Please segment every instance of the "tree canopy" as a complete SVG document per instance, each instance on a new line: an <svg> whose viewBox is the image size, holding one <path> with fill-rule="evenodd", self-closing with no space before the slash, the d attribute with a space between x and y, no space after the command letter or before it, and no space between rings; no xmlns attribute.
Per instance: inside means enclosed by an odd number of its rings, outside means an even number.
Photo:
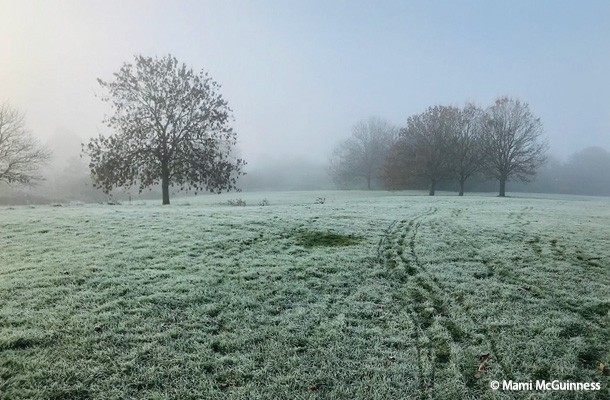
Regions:
<svg viewBox="0 0 610 400"><path fill-rule="evenodd" d="M543 126L539 118L535 117L529 108L528 104L523 103L519 100L506 97L499 97L494 104L486 110L483 121L482 147L485 160L485 168L488 174L500 182L499 196L504 198L506 182L511 179L516 179L527 181L532 179L541 165L546 161L547 142L542 139Z"/></svg>
<svg viewBox="0 0 610 400"><path fill-rule="evenodd" d="M402 163L405 173L412 174L424 178L429 184L429 194L434 196L436 184L450 176L452 171L452 147L455 129L460 116L460 110L454 107L442 106L434 106L428 108L425 112L408 117L406 127L400 131L401 140L399 146L403 149L402 158ZM398 166L389 164L386 168L392 169ZM392 158L388 161L397 160L396 158Z"/></svg>
<svg viewBox="0 0 610 400"><path fill-rule="evenodd" d="M463 197L465 181L476 173L481 171L482 166L485 156L481 144L483 110L470 103L463 108L459 110L452 133L450 161L452 177L458 181L459 185L459 195Z"/></svg>
<svg viewBox="0 0 610 400"><path fill-rule="evenodd" d="M163 204L169 204L169 186L175 186L183 190L205 190L215 192L235 189L237 180L245 161L234 156L234 148L238 137L229 124L232 119L232 111L219 92L220 86L204 71L197 73L170 55L161 58L140 56L135 57L133 64L125 63L109 82L98 78L99 85L108 93L102 99L110 103L115 114L106 117L104 121L114 132L108 137L100 135L89 142L84 151L91 157L90 168L95 186L109 193L113 187L130 187L137 184L140 190L160 183L162 187Z"/></svg>

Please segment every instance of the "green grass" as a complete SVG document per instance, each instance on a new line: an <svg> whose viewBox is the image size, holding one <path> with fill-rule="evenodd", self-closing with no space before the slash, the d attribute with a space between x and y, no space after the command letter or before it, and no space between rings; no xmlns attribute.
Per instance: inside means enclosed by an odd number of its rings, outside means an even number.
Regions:
<svg viewBox="0 0 610 400"><path fill-rule="evenodd" d="M610 378L601 374L599 363L610 364L610 200L601 198L514 198L438 196L434 198L403 193L362 192L240 194L249 206L235 207L220 204L233 196L205 196L181 206L162 207L152 203L110 206L0 208L0 399L413 399L610 398ZM603 391L584 393L515 393L490 390L489 381L507 379L526 381L538 379L601 382ZM486 368L477 379L480 355L490 353ZM326 204L315 204L316 197L326 197ZM258 206L262 198L269 199L270 206Z"/></svg>
<svg viewBox="0 0 610 400"><path fill-rule="evenodd" d="M316 232L302 232L296 235L297 244L309 248L318 246L329 247L338 247L356 245L360 240L360 238L356 238L351 235L344 235L327 232L314 231Z"/></svg>

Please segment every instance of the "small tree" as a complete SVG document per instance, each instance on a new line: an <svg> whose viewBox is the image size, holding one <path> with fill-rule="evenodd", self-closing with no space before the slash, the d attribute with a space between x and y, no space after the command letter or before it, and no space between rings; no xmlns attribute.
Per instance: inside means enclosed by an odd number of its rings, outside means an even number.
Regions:
<svg viewBox="0 0 610 400"><path fill-rule="evenodd" d="M357 183L358 179L366 182L367 189L371 189L372 182L380 177L385 160L396 137L397 129L387 121L376 117L372 117L365 121L360 121L352 127L352 136L339 144L335 149L329 167L329 172L336 183L346 185Z"/></svg>
<svg viewBox="0 0 610 400"><path fill-rule="evenodd" d="M401 131L403 142L405 162L407 163L406 170L418 176L426 179L429 183L429 195L435 195L435 188L437 183L451 176L452 168L452 156L453 132L460 115L460 110L454 107L436 106L429 108L423 113L408 117L406 128Z"/></svg>
<svg viewBox="0 0 610 400"><path fill-rule="evenodd" d="M40 146L38 142L29 134L25 127L25 115L5 103L0 106L0 180L9 184L33 184L37 181L42 180L42 176L38 174L38 169L50 159L50 152L46 149Z"/></svg>
<svg viewBox="0 0 610 400"><path fill-rule="evenodd" d="M505 197L506 181L516 178L525 181L530 181L535 175L538 168L545 162L548 145L542 138L543 127L541 121L532 114L528 105L516 99L501 97L496 100L495 104L486 110L483 123L482 143L487 173L500 182L499 197Z"/></svg>
<svg viewBox="0 0 610 400"><path fill-rule="evenodd" d="M459 185L459 196L463 196L465 181L481 169L484 158L481 146L481 126L483 113L481 109L472 104L467 104L456 116L452 131L451 158L452 156L451 169L453 174Z"/></svg>
<svg viewBox="0 0 610 400"><path fill-rule="evenodd" d="M103 121L116 132L108 137L100 136L90 141L85 151L91 157L90 168L95 186L107 193L119 186L127 188L138 183L140 192L145 188L161 183L163 204L169 204L169 185L185 189L206 190L214 192L234 189L238 177L245 162L232 156L232 152L237 140L235 132L230 128L231 110L218 91L220 86L204 72L196 73L169 55L162 58L135 56L135 65L125 63L109 83L98 78L99 84L108 91L109 96L102 99L111 103L114 114Z"/></svg>

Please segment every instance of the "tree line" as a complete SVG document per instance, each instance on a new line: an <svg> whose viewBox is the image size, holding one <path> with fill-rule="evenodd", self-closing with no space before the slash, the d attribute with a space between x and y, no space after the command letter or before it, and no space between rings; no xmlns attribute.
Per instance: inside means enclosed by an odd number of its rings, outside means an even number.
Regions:
<svg viewBox="0 0 610 400"><path fill-rule="evenodd" d="M463 196L466 180L476 175L497 180L499 187L499 196L505 196L507 180L531 181L538 170L545 162L548 145L543 135L543 123L531 112L529 105L513 98L499 97L492 105L484 109L470 103L461 108L450 106L432 106L423 112L408 117L405 127L397 128L385 121L375 117L355 125L351 136L336 147L330 161L329 172L335 182L343 186L348 186L363 180L370 190L373 181L379 181L384 188L395 190L408 188L426 183L429 189L429 195L434 195L437 186L441 181L453 180L459 183L459 195Z"/></svg>
<svg viewBox="0 0 610 400"><path fill-rule="evenodd" d="M133 63L124 63L109 81L97 80L104 91L101 99L110 103L113 113L103 120L113 133L99 136L83 146L83 154L89 161L90 176L94 186L108 194L115 188L137 186L139 191L158 185L162 188L162 204L169 204L170 187L187 190L220 192L235 189L245 163L236 153L237 134L231 129L232 111L220 93L220 86L203 71L196 72L169 55L164 57L135 56ZM437 187L451 181L457 182L460 196L464 194L467 180L494 179L499 184L499 196L505 196L508 180L531 181L546 161L547 143L543 136L543 124L531 111L528 105L515 98L500 97L490 106L483 109L471 103L461 107L437 105L407 118L405 126L399 128L377 117L359 122L353 128L352 135L335 148L328 170L333 180L343 186L365 184L367 188L407 189L426 185L433 196ZM38 171L50 158L49 150L39 145L25 128L24 115L4 103L0 108L0 183L16 184L30 184L42 178ZM574 182L591 182L579 178L569 169L564 175L573 179L552 177L554 191L563 191L575 187ZM594 194L607 194L605 175L598 179ZM585 166L588 158L605 160L608 153L593 152L577 163ZM594 176L597 168L595 164L587 175ZM553 176L543 169L545 176Z"/></svg>

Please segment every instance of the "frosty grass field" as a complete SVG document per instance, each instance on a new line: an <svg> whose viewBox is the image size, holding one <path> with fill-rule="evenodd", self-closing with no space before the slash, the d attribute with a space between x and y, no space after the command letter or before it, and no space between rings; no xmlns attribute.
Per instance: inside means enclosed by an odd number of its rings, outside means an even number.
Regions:
<svg viewBox="0 0 610 400"><path fill-rule="evenodd" d="M610 199L542 196L502 198L485 195L427 197L415 192L304 192L233 194L173 200L171 207L152 202L115 205L0 207L0 399L313 399L610 398L610 377L602 375L600 363L610 364ZM529 381L539 379L602 383L600 392L547 393L491 391L490 380ZM247 201L245 208L220 204L237 197ZM326 197L325 204L315 204L318 197ZM485 364L479 356L490 353ZM266 197L269 206L257 205Z"/></svg>

